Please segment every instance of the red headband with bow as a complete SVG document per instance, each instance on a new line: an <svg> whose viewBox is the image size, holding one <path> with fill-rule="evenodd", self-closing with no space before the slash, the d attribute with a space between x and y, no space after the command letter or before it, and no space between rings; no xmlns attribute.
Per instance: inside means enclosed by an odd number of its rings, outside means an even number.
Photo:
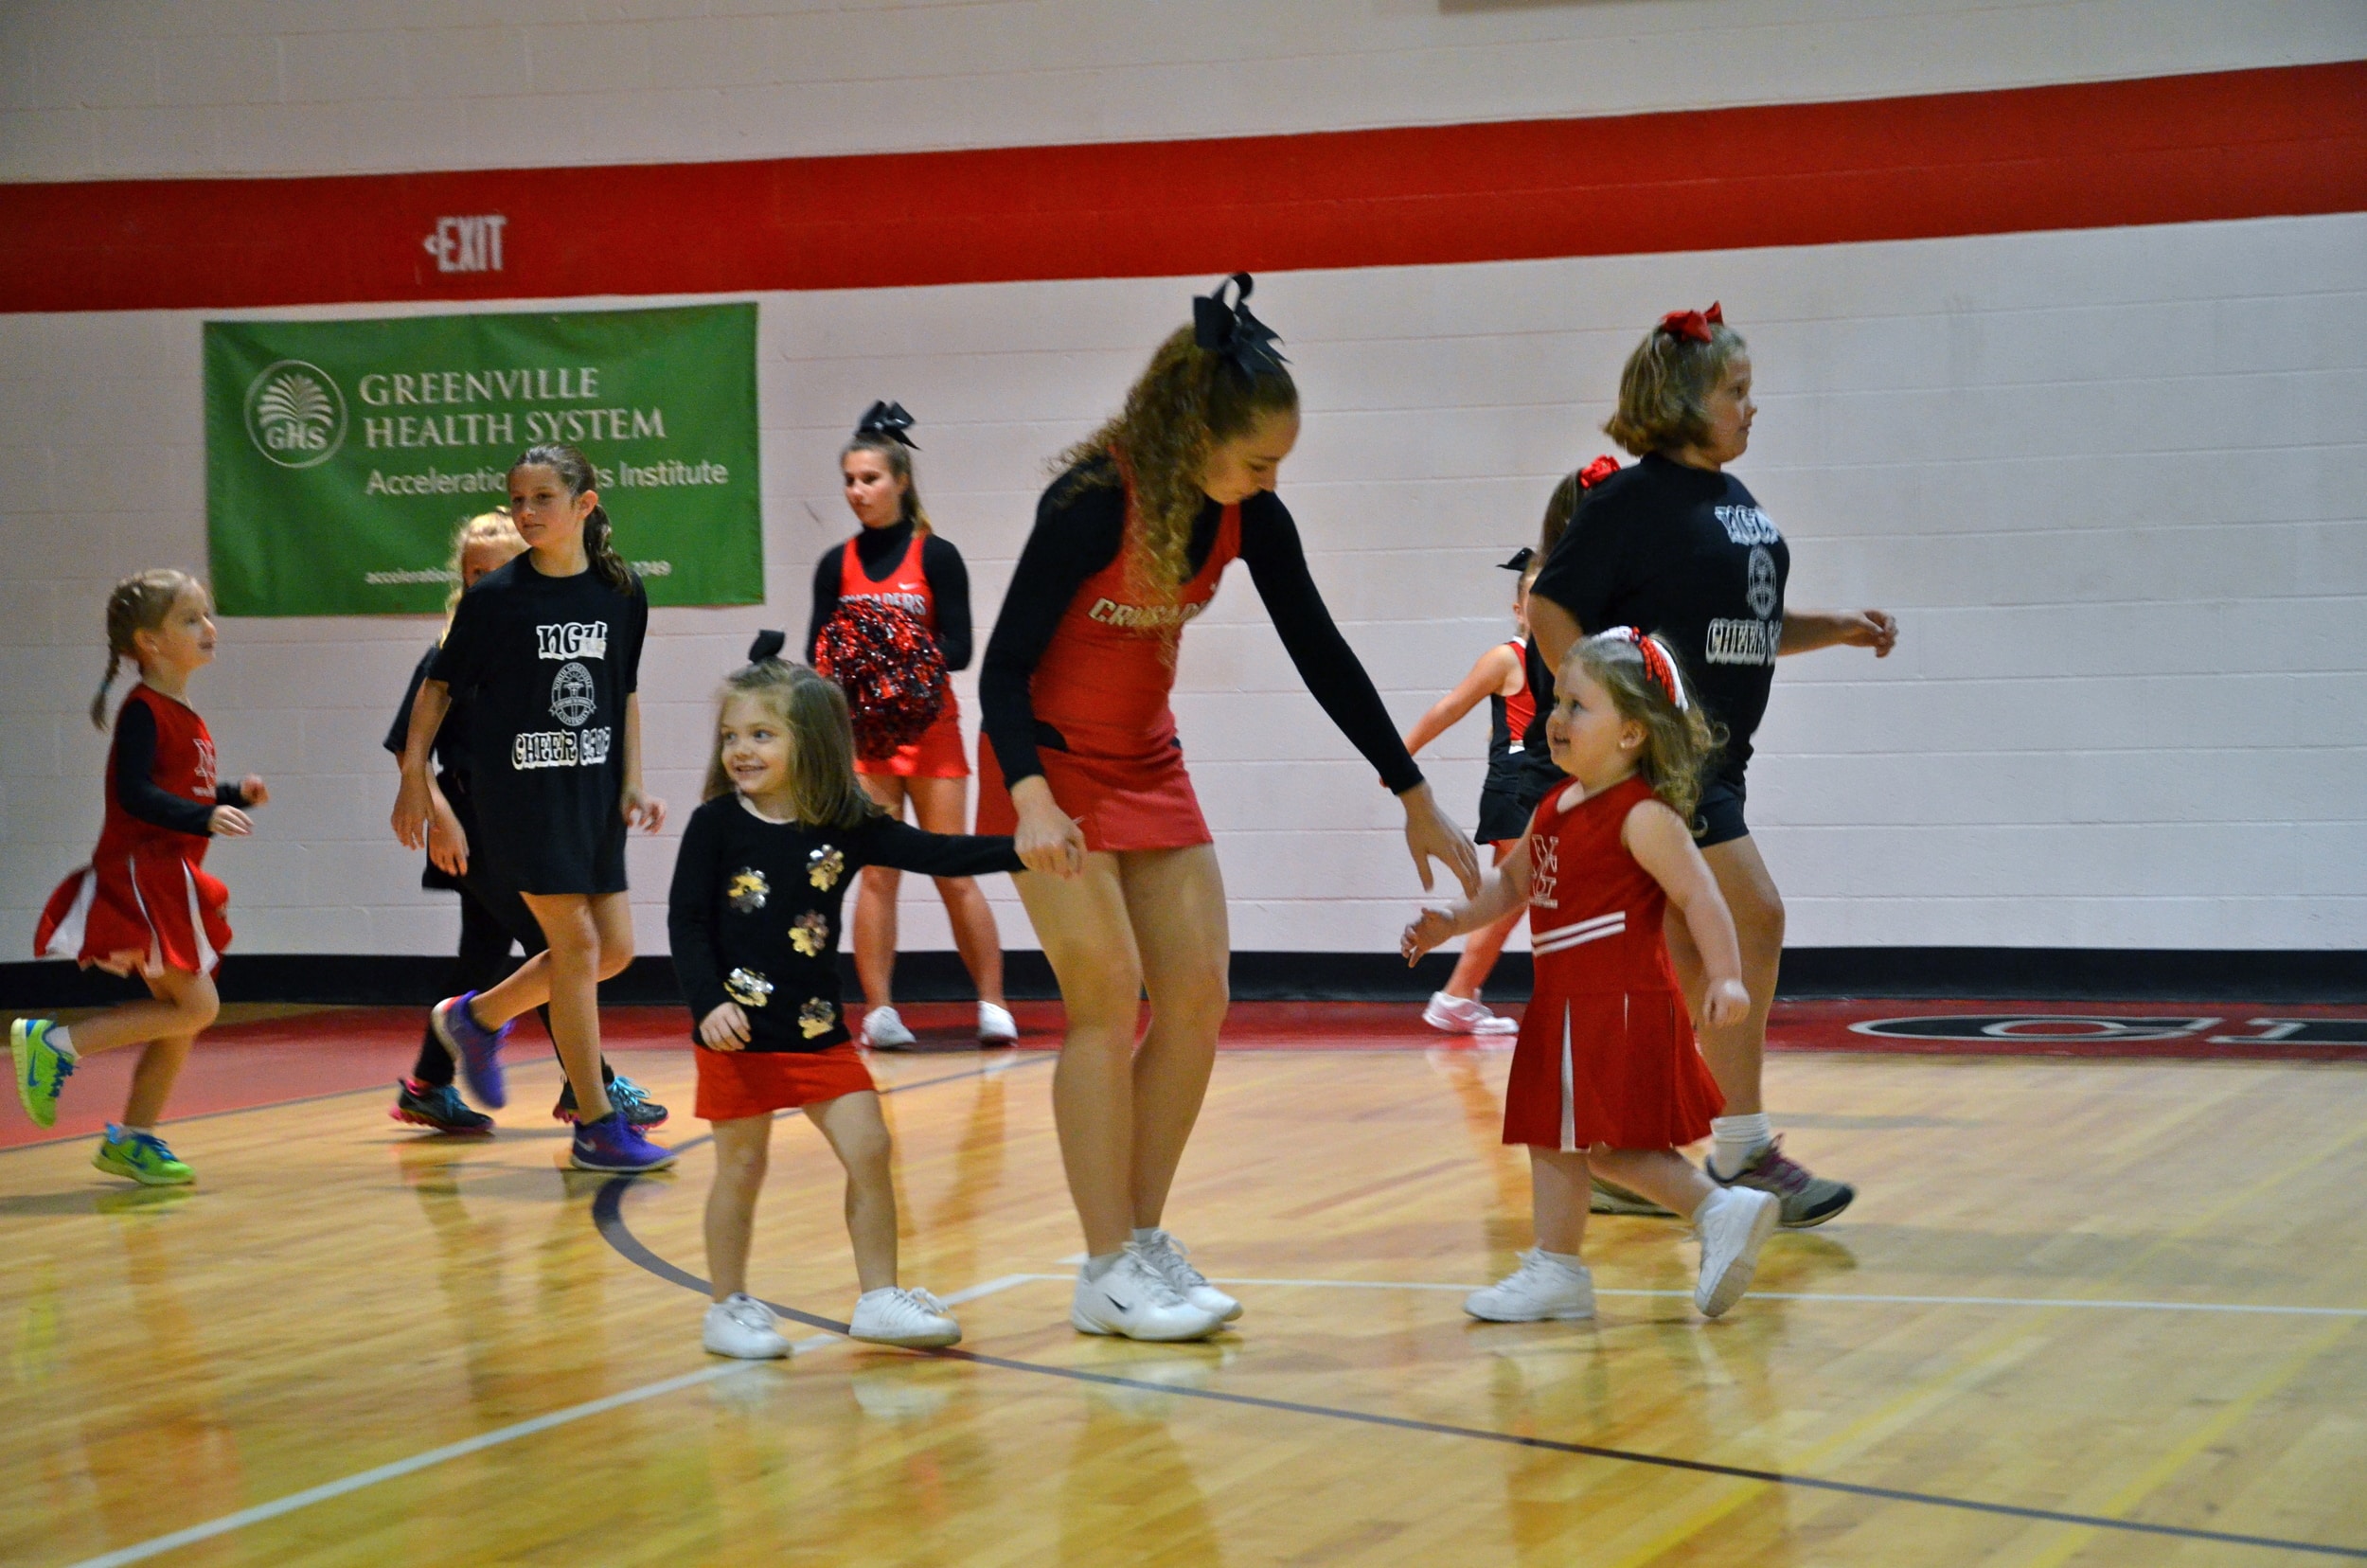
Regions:
<svg viewBox="0 0 2367 1568"><path fill-rule="evenodd" d="M1706 344L1712 341L1711 327L1723 325L1722 305L1715 301L1706 311L1681 311L1668 312L1662 320L1659 330L1678 338Z"/></svg>
<svg viewBox="0 0 2367 1568"><path fill-rule="evenodd" d="M1648 678L1663 690L1676 709L1682 713L1688 709L1689 704L1680 677L1673 663L1660 642L1643 630L1630 626L1620 626L1603 634L1628 641L1637 649Z"/></svg>

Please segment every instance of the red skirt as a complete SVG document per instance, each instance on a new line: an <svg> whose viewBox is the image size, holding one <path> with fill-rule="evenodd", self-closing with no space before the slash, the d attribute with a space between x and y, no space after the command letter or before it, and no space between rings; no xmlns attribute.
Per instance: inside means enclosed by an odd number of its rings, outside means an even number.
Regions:
<svg viewBox="0 0 2367 1568"><path fill-rule="evenodd" d="M68 877L49 897L37 927L34 950L37 957L73 957L83 967L98 967L121 975L155 976L168 970L211 975L234 935L226 918L227 889L220 881L169 849L144 849L119 855L114 853Z"/></svg>
<svg viewBox="0 0 2367 1568"><path fill-rule="evenodd" d="M703 1047L696 1049L697 1083L694 1114L711 1122L740 1119L823 1101L875 1088L875 1083L854 1044L843 1042L820 1051L792 1052L717 1051Z"/></svg>
<svg viewBox="0 0 2367 1568"><path fill-rule="evenodd" d="M1580 1152L1596 1144L1617 1149L1651 1150L1680 1148L1711 1134L1710 1120L1723 1110L1723 1097L1700 1053L1682 995L1671 989L1538 995L1526 1006L1506 1088L1504 1143Z"/></svg>
<svg viewBox="0 0 2367 1568"><path fill-rule="evenodd" d="M1168 744L1144 757L1121 757L1041 749L1039 758L1056 803L1080 825L1088 851L1126 851L1186 847L1213 843L1179 747ZM990 743L980 745L979 799L975 831L980 834L1009 834L1016 830L1017 816Z"/></svg>
<svg viewBox="0 0 2367 1568"><path fill-rule="evenodd" d="M861 775L938 778L968 777L971 771L964 749L958 710L949 698L944 711L918 740L899 748L888 757L876 759L857 757L854 770Z"/></svg>

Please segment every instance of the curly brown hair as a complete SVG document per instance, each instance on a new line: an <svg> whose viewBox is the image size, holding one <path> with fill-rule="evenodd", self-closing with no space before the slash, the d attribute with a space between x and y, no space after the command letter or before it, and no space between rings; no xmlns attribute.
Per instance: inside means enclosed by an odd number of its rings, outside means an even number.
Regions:
<svg viewBox="0 0 2367 1568"><path fill-rule="evenodd" d="M1723 729L1709 722L1697 700L1681 708L1652 674L1643 651L1622 629L1578 639L1567 656L1559 678L1566 681L1574 668L1598 683L1610 696L1621 718L1637 722L1646 734L1637 768L1656 795L1684 821L1697 837L1706 827L1695 819L1708 766L1725 740ZM1667 644L1655 634L1650 639L1680 683L1684 679Z"/></svg>
<svg viewBox="0 0 2367 1568"><path fill-rule="evenodd" d="M1079 485L1119 483L1121 464L1131 489L1135 527L1129 529L1128 570L1134 586L1158 598L1172 598L1190 576L1188 557L1192 528L1208 499L1201 487L1204 467L1217 446L1249 432L1269 416L1294 414L1300 405L1294 381L1278 364L1251 375L1223 354L1198 347L1192 327L1183 327L1164 341L1128 394L1124 408L1085 440L1064 451L1056 461L1060 470L1076 470Z"/></svg>

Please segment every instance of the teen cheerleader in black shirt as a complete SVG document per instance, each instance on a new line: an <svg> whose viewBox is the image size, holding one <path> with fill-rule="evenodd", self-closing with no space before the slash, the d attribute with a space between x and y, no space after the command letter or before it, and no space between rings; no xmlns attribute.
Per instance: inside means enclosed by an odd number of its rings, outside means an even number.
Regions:
<svg viewBox="0 0 2367 1568"><path fill-rule="evenodd" d="M1761 1065L1769 1007L1775 991L1784 928L1784 905L1744 819L1745 774L1779 656L1834 646L1865 647L1885 657L1896 641L1896 621L1883 611L1815 611L1785 605L1789 547L1750 491L1724 469L1746 452L1753 415L1748 347L1713 304L1707 312L1671 312L1628 358L1608 434L1642 460L1591 489L1531 590L1530 619L1536 650L1548 668L1557 668L1579 635L1625 624L1661 635L1683 664L1685 678L1726 738L1697 808L1696 837L1735 919L1751 1008L1738 1025L1702 1025L1702 1048L1726 1102L1715 1123L1707 1174L1721 1184L1757 1186L1781 1198L1786 1226L1818 1225L1842 1211L1855 1195L1847 1185L1812 1175L1782 1153L1761 1101ZM1699 953L1680 921L1668 926L1668 947L1699 1019L1703 971Z"/></svg>

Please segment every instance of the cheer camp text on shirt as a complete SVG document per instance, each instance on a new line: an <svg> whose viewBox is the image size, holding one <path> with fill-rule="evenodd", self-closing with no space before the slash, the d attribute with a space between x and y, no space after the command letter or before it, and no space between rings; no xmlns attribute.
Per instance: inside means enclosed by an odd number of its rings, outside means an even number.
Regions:
<svg viewBox="0 0 2367 1568"><path fill-rule="evenodd" d="M582 728L596 709L594 684L583 660L605 660L609 627L605 621L539 624L535 629L539 659L561 662L553 681L550 710L565 729L519 733L512 739L513 770L601 765L610 756L613 733L610 727Z"/></svg>

